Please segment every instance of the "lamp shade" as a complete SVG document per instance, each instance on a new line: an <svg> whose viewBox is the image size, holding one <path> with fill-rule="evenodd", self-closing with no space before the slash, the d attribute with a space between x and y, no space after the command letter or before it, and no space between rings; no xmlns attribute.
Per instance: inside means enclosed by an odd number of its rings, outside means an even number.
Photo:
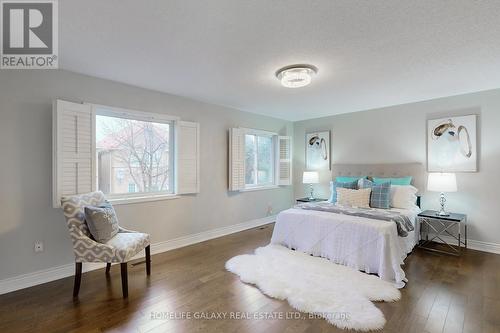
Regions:
<svg viewBox="0 0 500 333"><path fill-rule="evenodd" d="M428 191L443 192L456 192L457 188L456 175L453 173L430 173L428 176L428 182L427 187Z"/></svg>
<svg viewBox="0 0 500 333"><path fill-rule="evenodd" d="M312 171L305 171L303 174L303 183L306 184L312 184L319 183L319 176L318 172Z"/></svg>

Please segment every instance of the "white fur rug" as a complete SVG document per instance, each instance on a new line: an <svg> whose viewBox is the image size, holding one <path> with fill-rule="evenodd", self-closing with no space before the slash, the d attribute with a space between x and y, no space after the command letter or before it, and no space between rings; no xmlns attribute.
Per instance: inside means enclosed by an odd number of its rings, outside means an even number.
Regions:
<svg viewBox="0 0 500 333"><path fill-rule="evenodd" d="M382 329L385 323L383 313L370 301L395 301L400 299L400 292L392 283L382 280L376 276L365 274L348 267L335 264L326 259L311 256L276 245L269 245L255 250L255 255L242 255L234 257L226 262L226 269L240 276L242 282L254 284L265 294L271 297L288 301L291 306L299 311L317 315L322 317L332 324L340 328L360 330L364 331Z"/></svg>

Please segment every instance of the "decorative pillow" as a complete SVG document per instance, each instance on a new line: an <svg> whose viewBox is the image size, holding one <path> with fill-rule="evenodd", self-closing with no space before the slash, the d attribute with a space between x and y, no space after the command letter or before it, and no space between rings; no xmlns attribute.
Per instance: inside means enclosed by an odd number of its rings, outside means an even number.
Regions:
<svg viewBox="0 0 500 333"><path fill-rule="evenodd" d="M358 189L371 188L374 184L372 180L368 179L368 177L366 178L362 178L358 180Z"/></svg>
<svg viewBox="0 0 500 333"><path fill-rule="evenodd" d="M371 189L370 206L373 208L389 209L391 201L391 183L387 182L379 185L374 185Z"/></svg>
<svg viewBox="0 0 500 333"><path fill-rule="evenodd" d="M340 177L336 177L335 180L337 182L345 183L349 183L360 180L360 179L365 178L367 177L363 176L352 177L348 176L338 176Z"/></svg>
<svg viewBox="0 0 500 333"><path fill-rule="evenodd" d="M85 217L87 225L91 234L97 242L104 243L108 241L112 238L118 233L119 227L118 222L115 211L111 204L108 201L98 206L86 206L84 210L85 212Z"/></svg>
<svg viewBox="0 0 500 333"><path fill-rule="evenodd" d="M416 205L417 195L418 189L410 185L391 185L391 207L403 209L412 209L417 207Z"/></svg>
<svg viewBox="0 0 500 333"><path fill-rule="evenodd" d="M357 190L342 188L338 188L337 191L338 199L337 203L341 205L345 205L355 207L366 208L370 208L370 199L371 189L369 188Z"/></svg>
<svg viewBox="0 0 500 333"><path fill-rule="evenodd" d="M331 203L336 203L337 201L337 193L336 189L339 188L357 189L357 179L356 181L348 182L337 182L331 181L330 183L331 191L331 195L328 201Z"/></svg>
<svg viewBox="0 0 500 333"><path fill-rule="evenodd" d="M368 188L372 189L370 200L370 207L374 208L389 209L391 205L391 183L387 182L379 185L374 184L373 182L367 179L361 179L357 182L360 189Z"/></svg>
<svg viewBox="0 0 500 333"><path fill-rule="evenodd" d="M413 176L407 176L409 177L393 178L385 178L373 177L373 180L376 185L382 184L383 183L390 182L392 186L393 185L411 185L412 177Z"/></svg>

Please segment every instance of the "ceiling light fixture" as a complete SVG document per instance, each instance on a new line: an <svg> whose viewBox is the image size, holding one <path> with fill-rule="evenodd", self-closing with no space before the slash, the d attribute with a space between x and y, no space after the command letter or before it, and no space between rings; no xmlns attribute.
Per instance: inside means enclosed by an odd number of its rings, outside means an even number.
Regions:
<svg viewBox="0 0 500 333"><path fill-rule="evenodd" d="M318 69L314 66L301 64L302 65L292 65L284 67L280 69L276 72L276 76L281 82L284 87L291 88L297 88L306 86L311 83L313 75L317 73Z"/></svg>

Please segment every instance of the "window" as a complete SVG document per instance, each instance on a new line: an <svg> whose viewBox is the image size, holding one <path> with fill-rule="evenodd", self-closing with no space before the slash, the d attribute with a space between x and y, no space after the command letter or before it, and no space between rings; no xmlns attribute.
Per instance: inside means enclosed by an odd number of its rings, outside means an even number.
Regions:
<svg viewBox="0 0 500 333"><path fill-rule="evenodd" d="M267 135L245 134L245 187L251 187L271 185L275 184L274 166L275 164L274 141L272 135Z"/></svg>
<svg viewBox="0 0 500 333"><path fill-rule="evenodd" d="M229 132L229 191L241 191L259 189L272 188L281 185L291 185L291 137L287 136L279 136L278 134L261 130L242 128L231 128Z"/></svg>
<svg viewBox="0 0 500 333"><path fill-rule="evenodd" d="M173 197L168 194L194 194L200 192L200 124L193 122L182 121L176 117L172 117L162 114L133 111L84 103L76 103L55 99L53 106L53 207L60 207L61 197L101 190L106 194L106 198L118 203L125 203L141 201L158 200Z"/></svg>
<svg viewBox="0 0 500 333"><path fill-rule="evenodd" d="M97 188L104 193L113 196L131 193L135 195L142 193L173 193L173 169L172 156L173 147L172 122L147 121L135 119L131 116L127 118L107 115L110 113L102 109L97 109L95 122L96 130L95 144L97 157Z"/></svg>

